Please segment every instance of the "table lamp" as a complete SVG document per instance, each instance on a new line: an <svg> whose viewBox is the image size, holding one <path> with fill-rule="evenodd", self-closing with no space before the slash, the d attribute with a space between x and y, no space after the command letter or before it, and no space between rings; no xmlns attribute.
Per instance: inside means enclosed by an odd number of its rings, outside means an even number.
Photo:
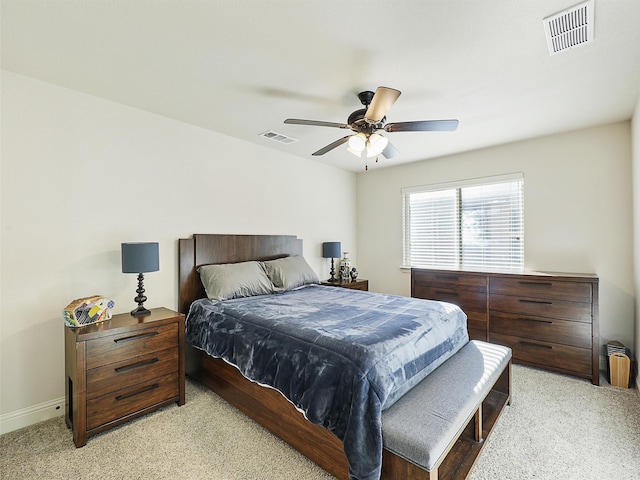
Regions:
<svg viewBox="0 0 640 480"><path fill-rule="evenodd" d="M324 242L322 245L323 251L322 258L331 258L331 271L330 269L331 278L327 281L332 282L337 282L338 280L335 276L334 258L341 258L341 242Z"/></svg>
<svg viewBox="0 0 640 480"><path fill-rule="evenodd" d="M137 308L130 312L133 317L152 313L144 307L144 303L147 299L143 285L144 273L159 271L159 244L156 242L131 242L131 243L121 243L122 267L122 273L138 273L138 282L137 295L134 299L138 304Z"/></svg>

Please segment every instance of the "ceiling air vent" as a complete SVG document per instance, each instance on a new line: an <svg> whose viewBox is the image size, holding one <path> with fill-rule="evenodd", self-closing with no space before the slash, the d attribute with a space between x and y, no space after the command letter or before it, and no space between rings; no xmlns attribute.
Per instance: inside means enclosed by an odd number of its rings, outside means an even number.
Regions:
<svg viewBox="0 0 640 480"><path fill-rule="evenodd" d="M594 37L594 0L589 0L580 4L558 13L543 19L544 28L550 55L553 55L560 52L592 41Z"/></svg>
<svg viewBox="0 0 640 480"><path fill-rule="evenodd" d="M260 134L260 136L285 144L289 144L297 141L297 139L272 131L267 131L265 132Z"/></svg>

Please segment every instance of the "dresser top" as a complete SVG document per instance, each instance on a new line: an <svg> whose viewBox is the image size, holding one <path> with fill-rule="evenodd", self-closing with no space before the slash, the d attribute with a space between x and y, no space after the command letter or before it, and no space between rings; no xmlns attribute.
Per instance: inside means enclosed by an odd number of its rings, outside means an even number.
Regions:
<svg viewBox="0 0 640 480"><path fill-rule="evenodd" d="M598 282L598 277L596 274L588 273L562 272L536 271L498 271L494 270L490 271L480 270L456 269L437 269L425 267L412 267L412 270L434 273L449 274L471 274L491 276L506 276L504 277L514 276L552 277L559 280L564 279L576 281L581 281Z"/></svg>

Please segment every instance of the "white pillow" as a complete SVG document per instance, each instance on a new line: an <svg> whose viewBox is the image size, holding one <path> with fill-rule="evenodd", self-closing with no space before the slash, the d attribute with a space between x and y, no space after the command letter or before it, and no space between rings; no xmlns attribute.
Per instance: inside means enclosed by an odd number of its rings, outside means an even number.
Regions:
<svg viewBox="0 0 640 480"><path fill-rule="evenodd" d="M318 276L302 256L290 256L270 261L262 262L267 275L271 281L274 287L274 291L285 291L294 289L304 285L320 283Z"/></svg>
<svg viewBox="0 0 640 480"><path fill-rule="evenodd" d="M273 293L274 289L261 264L256 261L251 261L232 264L204 265L197 269L200 275L201 280L209 299L216 301L267 294Z"/></svg>

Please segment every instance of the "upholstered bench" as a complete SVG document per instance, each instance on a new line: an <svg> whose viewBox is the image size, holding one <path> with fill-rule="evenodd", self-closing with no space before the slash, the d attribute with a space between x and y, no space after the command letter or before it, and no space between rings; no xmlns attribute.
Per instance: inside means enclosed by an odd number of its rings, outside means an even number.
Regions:
<svg viewBox="0 0 640 480"><path fill-rule="evenodd" d="M473 466L486 438L505 405L510 402L511 388L511 348L474 340L470 342L382 414L382 429L385 452L383 458L383 478L422 479L438 480L439 469L442 477L450 478L465 478ZM395 456L409 461L408 470L392 476L388 475Z"/></svg>

